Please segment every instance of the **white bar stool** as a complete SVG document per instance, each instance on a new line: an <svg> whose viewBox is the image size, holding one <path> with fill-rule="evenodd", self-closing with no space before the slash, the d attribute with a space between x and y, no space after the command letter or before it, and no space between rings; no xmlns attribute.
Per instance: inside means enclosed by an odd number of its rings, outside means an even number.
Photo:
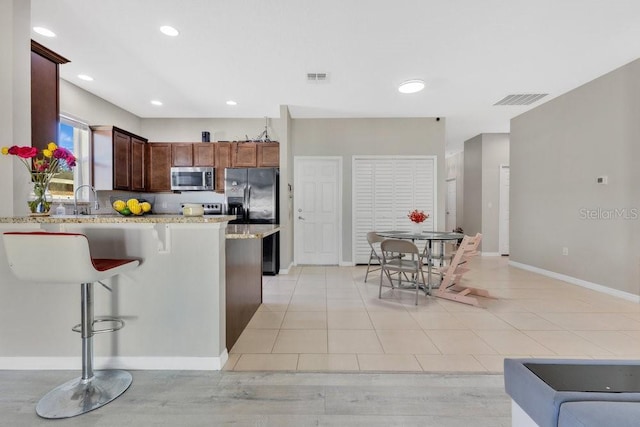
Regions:
<svg viewBox="0 0 640 427"><path fill-rule="evenodd" d="M85 413L109 403L126 391L133 381L130 373L122 370L107 370L93 371L93 334L104 332L111 332L121 329L124 325L123 320L113 318L95 320L93 314L93 283L133 269L140 265L137 259L99 259L91 257L87 238L84 234L39 232L3 232L3 240L10 268L19 279L34 282L44 282L60 284L81 283L81 323L72 329L82 335L82 376L69 381L48 392L37 404L36 411L39 416L45 418L67 418ZM42 268L41 261L57 253L63 254L66 258L74 261L68 265L54 270ZM94 329L94 323L105 322L113 322L113 327L105 329Z"/></svg>

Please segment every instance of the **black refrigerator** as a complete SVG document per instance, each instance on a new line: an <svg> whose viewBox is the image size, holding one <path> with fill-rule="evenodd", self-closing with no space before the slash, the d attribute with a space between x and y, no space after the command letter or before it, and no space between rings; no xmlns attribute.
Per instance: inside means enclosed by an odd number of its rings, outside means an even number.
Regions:
<svg viewBox="0 0 640 427"><path fill-rule="evenodd" d="M279 168L226 168L225 173L225 209L227 214L237 216L229 223L263 224L279 224ZM279 232L263 238L263 275L277 275L279 270Z"/></svg>

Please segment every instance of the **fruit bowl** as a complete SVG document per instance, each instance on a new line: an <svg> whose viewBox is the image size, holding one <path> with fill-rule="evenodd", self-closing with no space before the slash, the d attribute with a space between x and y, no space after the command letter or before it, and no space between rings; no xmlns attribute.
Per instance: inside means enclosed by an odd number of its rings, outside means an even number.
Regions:
<svg viewBox="0 0 640 427"><path fill-rule="evenodd" d="M112 208L121 215L126 216L141 216L145 214L151 213L154 200L148 197L142 198L138 198L134 196L111 196L110 201Z"/></svg>

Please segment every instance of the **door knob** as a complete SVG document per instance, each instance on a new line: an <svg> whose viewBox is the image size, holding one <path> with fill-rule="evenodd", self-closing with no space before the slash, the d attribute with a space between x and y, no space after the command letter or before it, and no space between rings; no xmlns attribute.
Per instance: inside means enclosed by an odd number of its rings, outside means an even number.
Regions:
<svg viewBox="0 0 640 427"><path fill-rule="evenodd" d="M298 219L303 220L304 220L304 218L300 216L299 215Z"/></svg>

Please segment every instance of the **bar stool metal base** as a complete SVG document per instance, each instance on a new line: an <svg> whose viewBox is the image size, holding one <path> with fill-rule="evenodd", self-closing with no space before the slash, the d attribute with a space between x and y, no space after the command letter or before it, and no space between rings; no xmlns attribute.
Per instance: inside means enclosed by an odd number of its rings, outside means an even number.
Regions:
<svg viewBox="0 0 640 427"><path fill-rule="evenodd" d="M65 383L48 392L39 402L36 407L36 412L40 417L50 419L67 418L80 415L105 405L115 399L127 390L133 381L130 372L119 370L103 370L94 372L94 376L86 380L79 377Z"/></svg>

